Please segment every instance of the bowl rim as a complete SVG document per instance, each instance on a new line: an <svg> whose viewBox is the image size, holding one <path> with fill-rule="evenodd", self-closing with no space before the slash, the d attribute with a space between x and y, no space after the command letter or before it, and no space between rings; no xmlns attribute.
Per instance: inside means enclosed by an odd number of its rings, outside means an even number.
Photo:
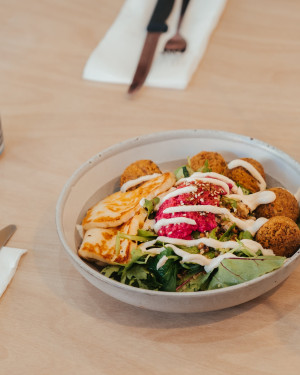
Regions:
<svg viewBox="0 0 300 375"><path fill-rule="evenodd" d="M197 137L203 136L207 137L209 136L217 138L243 142L249 144L253 143L282 159L296 169L300 175L300 163L281 150L265 142L255 138L231 132L215 130L199 129L183 129L179 130L175 130L151 133L128 139L113 145L107 148L93 156L76 169L66 182L59 196L56 206L56 228L61 242L66 252L71 258L81 269L102 282L111 286L126 290L126 291L145 294L155 296L171 296L177 298L194 298L224 295L224 293L233 292L239 289L243 289L250 285L254 285L265 279L272 278L297 259L300 258L300 249L291 257L286 260L283 266L276 270L240 284L234 285L229 287L204 291L178 293L174 292L159 291L144 289L127 285L107 277L91 267L76 254L72 251L65 238L63 228L63 207L71 192L71 188L83 175L97 164L106 159L117 154L121 151L125 151L134 147L152 143L166 139L180 139L182 136L189 137L197 135Z"/></svg>

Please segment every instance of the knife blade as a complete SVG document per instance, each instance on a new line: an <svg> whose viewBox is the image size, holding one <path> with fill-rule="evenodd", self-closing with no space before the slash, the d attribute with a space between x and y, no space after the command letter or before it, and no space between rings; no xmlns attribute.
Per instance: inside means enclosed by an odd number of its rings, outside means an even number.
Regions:
<svg viewBox="0 0 300 375"><path fill-rule="evenodd" d="M15 225L9 225L7 226L1 230L0 231L0 250L8 241L12 235L13 235L17 228Z"/></svg>
<svg viewBox="0 0 300 375"><path fill-rule="evenodd" d="M174 4L175 0L158 0L148 25L147 28L147 34L142 51L140 57L132 82L128 90L128 93L131 94L135 92L142 87L150 70L156 48L160 35L168 30L168 27L165 21L170 14Z"/></svg>

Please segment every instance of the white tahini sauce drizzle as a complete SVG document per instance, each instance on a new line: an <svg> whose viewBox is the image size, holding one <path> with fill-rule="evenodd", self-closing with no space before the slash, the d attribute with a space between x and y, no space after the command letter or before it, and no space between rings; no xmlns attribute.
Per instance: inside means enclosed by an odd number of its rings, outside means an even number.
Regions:
<svg viewBox="0 0 300 375"><path fill-rule="evenodd" d="M158 236L154 242L150 241L143 244L146 248L154 245L156 240L164 243L170 243L176 245L180 245L189 247L193 246L197 246L203 244L209 247L216 249L235 249L240 246L238 242L230 240L231 241L224 241L224 242L211 238L204 237L202 238L191 240L187 240L174 238L170 238L165 236ZM259 250L265 255L270 255L269 249L265 249L258 242L248 239L244 239L240 241L247 247L247 248L255 253Z"/></svg>
<svg viewBox="0 0 300 375"><path fill-rule="evenodd" d="M261 250L262 254L265 255L275 255L272 249L264 249L261 244L255 241L248 239L244 239L240 241L249 249L252 254L252 255L256 255L257 251L260 250Z"/></svg>
<svg viewBox="0 0 300 375"><path fill-rule="evenodd" d="M231 185L232 185L231 191L236 192L238 191L238 188L235 182L229 178L221 174L214 172L209 172L205 173L201 172L194 172L189 178L188 176L189 181L193 181L204 177L212 178L211 184L212 183L214 183L214 180L218 179L219 180ZM187 180L187 178L183 178L179 180L176 182L177 185Z"/></svg>
<svg viewBox="0 0 300 375"><path fill-rule="evenodd" d="M269 219L262 217L261 217L256 220L253 221L253 224L248 227L246 226L244 230L248 230L251 234L251 235L255 235L256 233ZM246 221L250 223L250 220L248 220ZM236 224L239 226L237 222Z"/></svg>
<svg viewBox="0 0 300 375"><path fill-rule="evenodd" d="M263 177L262 176L254 166L248 162L244 160L238 159L234 159L236 160L232 160L227 166L230 170L231 169L238 167L242 167L246 169L258 182L260 190L261 191L266 189L266 183Z"/></svg>
<svg viewBox="0 0 300 375"><path fill-rule="evenodd" d="M184 194L193 193L191 192L195 192L199 189L195 186L185 186L187 187L179 188L171 192L166 195L161 199L160 204L161 204L167 200L174 197Z"/></svg>
<svg viewBox="0 0 300 375"><path fill-rule="evenodd" d="M136 179L127 181L127 182L122 185L120 189L121 192L125 192L130 188L139 184L143 182L148 181L161 175L162 174L156 173L154 173L154 174L142 176Z"/></svg>
<svg viewBox="0 0 300 375"><path fill-rule="evenodd" d="M254 257L259 250L264 255L275 255L273 251L269 249L264 249L258 242L248 239L244 239L239 242L231 240L225 242L205 237L191 240L187 240L162 236L158 236L157 239L140 244L139 248L143 251L152 254L160 254L164 249L164 247L156 248L155 245L157 241L161 242L172 248L176 255L182 258L181 263L196 263L204 266L206 272L210 272L215 268L226 258L234 258L237 256L228 251L212 259L207 258L201 254L192 254L181 249L176 246L198 246L202 244L215 249L221 249L236 250L242 242ZM243 160L237 159L228 164L229 169L241 166L248 170L251 174L259 183L260 192L249 195L244 195L241 188L237 186L235 182L227 177L213 172L202 173L197 171L191 176L186 178L180 179L175 186L185 182L193 182L200 181L217 185L222 187L226 193L227 197L242 202L248 206L252 212L258 205L271 203L277 198L273 191L264 191L266 188L266 182L257 170L249 163ZM169 207L164 210L164 213L169 214L181 212L200 212L211 213L224 216L237 225L241 230L248 231L253 235L258 231L260 227L269 220L265 218L243 220L235 216L227 208L210 205L182 205L184 206ZM161 227L171 224L175 224L186 223L192 225L196 225L195 220L183 216L166 219L161 219L155 223L153 228L157 233ZM198 187L194 185L190 185L185 187L171 190L161 198L158 207L165 201L176 196L197 192ZM149 176L144 176L135 180L128 182L122 186L121 190L125 191L129 188L143 182L159 176L159 174L154 174ZM157 269L161 268L168 260L168 256L163 256L159 261L157 265ZM300 202L300 188L295 195L296 199ZM143 198L139 204L143 205L145 200ZM234 193L230 195L230 190Z"/></svg>
<svg viewBox="0 0 300 375"><path fill-rule="evenodd" d="M142 251L157 255L158 254L159 254L165 249L163 248L155 248L154 246L157 241L157 239L155 239L144 243L142 243L139 245L139 249L143 250Z"/></svg>
<svg viewBox="0 0 300 375"><path fill-rule="evenodd" d="M158 220L155 224L153 229L154 229L156 233L159 231L162 226L166 226L172 224L179 224L184 223L192 225L196 225L196 221L192 219L184 217L177 217L173 218L165 219Z"/></svg>
<svg viewBox="0 0 300 375"><path fill-rule="evenodd" d="M234 199L242 202L247 205L252 212L259 204L267 204L273 202L276 198L275 193L270 191L262 191L248 195L244 195L239 187L235 183L235 182L227 177L214 172L209 172L205 173L199 172L195 172L189 177L180 179L176 184L177 185L183 182L190 182L201 181L221 186L225 191L228 198ZM170 207L164 210L164 213L189 212L200 212L211 213L219 215L223 215L236 224L240 229L249 231L253 236L262 225L266 223L267 219L263 218L256 220L251 219L247 220L240 219L232 214L228 209L216 206L208 205L194 205L186 206L182 206L174 207ZM265 181L256 169L249 163L240 159L236 159L229 163L229 168L234 168L238 166L243 166L258 180L261 190L265 189L266 185ZM154 229L157 233L161 227L172 224L188 223L186 224L197 225L194 220L183 217L179 218L161 219L154 225ZM184 194L192 193L197 191L197 186L191 185L171 191L162 198L156 209L160 207L162 203L171 198ZM236 194L229 194L230 190L228 184L232 185L231 190ZM141 205L145 204L143 198L140 203Z"/></svg>
<svg viewBox="0 0 300 375"><path fill-rule="evenodd" d="M206 183L211 183L215 185L221 186L228 195L230 193L228 184L222 181L215 178L209 177L198 177L193 175L197 174L195 172L192 176L178 180L176 184L177 185L182 182L187 182L200 181Z"/></svg>
<svg viewBox="0 0 300 375"><path fill-rule="evenodd" d="M156 267L157 271L158 269L164 266L168 259L168 258L165 254L158 262Z"/></svg>
<svg viewBox="0 0 300 375"><path fill-rule="evenodd" d="M260 204L267 204L272 202L276 199L276 195L274 192L270 191L262 191L248 195L230 194L225 197L241 201L249 207L251 211L255 210Z"/></svg>
<svg viewBox="0 0 300 375"><path fill-rule="evenodd" d="M231 213L228 209L221 207L209 205L185 205L187 206L168 207L162 212L167 213L190 212L202 212L211 213L219 215L223 215L233 222L241 229L245 231L249 231L253 236L257 232L260 227L269 220L265 218L260 218L256 220L249 219L245 220L238 218Z"/></svg>
<svg viewBox="0 0 300 375"><path fill-rule="evenodd" d="M177 255L181 257L182 257L181 263L196 263L203 266L208 265L210 264L211 260L208 258L200 254L191 254L171 244L168 244L168 247L171 247L175 253Z"/></svg>
<svg viewBox="0 0 300 375"><path fill-rule="evenodd" d="M188 240L165 237L166 236L160 236L155 240L149 241L139 246L142 251L157 254L158 254L165 249L160 247L160 249L153 247L157 241L165 243L167 247L171 247L177 256L183 257L181 262L186 263L196 263L205 266L210 266L210 268L205 268L206 272L209 272L216 267L217 267L222 260L227 257L237 257L233 254L227 252L216 257L217 258L210 259L200 254L191 254L175 246L175 245L192 246L196 246L203 244L209 247L217 249L229 249L233 250L238 248L241 245L235 241L224 241L224 242L210 238L203 238L192 240ZM258 242L247 239L240 240L249 250L254 257L259 249L263 255L275 255L273 251L269 249L264 249Z"/></svg>
<svg viewBox="0 0 300 375"><path fill-rule="evenodd" d="M224 253L212 259L210 263L204 267L204 268L207 273L211 272L211 271L219 266L222 261L226 258L236 258L236 255L231 253Z"/></svg>

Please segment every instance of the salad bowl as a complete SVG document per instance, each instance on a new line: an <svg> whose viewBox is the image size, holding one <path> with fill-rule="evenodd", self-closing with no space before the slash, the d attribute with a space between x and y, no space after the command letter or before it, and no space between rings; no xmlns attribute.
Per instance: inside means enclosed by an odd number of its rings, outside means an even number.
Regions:
<svg viewBox="0 0 300 375"><path fill-rule="evenodd" d="M201 151L214 151L222 154L225 160L231 160L236 158L249 157L259 160L265 169L268 186L282 186L295 194L300 185L300 164L285 153L261 141L241 135L221 131L203 130L179 130L152 134L128 140L113 146L97 154L77 169L64 186L57 203L56 212L57 231L63 246L70 260L83 277L98 289L114 298L129 304L142 308L164 312L185 313L204 312L228 308L248 301L262 295L281 283L290 275L300 262L300 249L291 257L287 259L281 268L252 280L241 284L220 289L204 291L183 293L147 290L126 285L106 277L91 263L85 261L79 257L77 253L81 240L77 229L89 207L120 188L119 181L123 170L134 161L141 159L152 159L163 171L172 170L185 162L188 157L196 154Z"/></svg>

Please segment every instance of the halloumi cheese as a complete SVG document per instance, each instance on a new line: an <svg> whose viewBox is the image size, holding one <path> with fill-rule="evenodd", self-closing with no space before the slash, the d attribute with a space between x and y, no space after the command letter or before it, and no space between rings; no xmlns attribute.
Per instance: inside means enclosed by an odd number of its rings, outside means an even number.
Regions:
<svg viewBox="0 0 300 375"><path fill-rule="evenodd" d="M150 180L145 182L135 190L123 192L119 191L107 197L89 209L85 217L82 222L83 228L86 231L93 228L114 228L119 226L131 219L140 209L140 202L142 198L150 200L162 193L166 191L175 184L176 180L174 174L170 172L166 172ZM112 229L109 233L113 234Z"/></svg>
<svg viewBox="0 0 300 375"><path fill-rule="evenodd" d="M118 254L116 251L116 239L118 232L119 232L131 235L136 235L139 229L143 228L147 215L146 210L140 208L140 211L127 222L118 227L108 228L92 228L87 230L84 236L83 241L78 251L79 256L87 260L96 262L101 265L106 264L116 264L114 263L124 264L129 263L132 249L136 246L136 243L130 240L121 238L120 241L120 248Z"/></svg>

